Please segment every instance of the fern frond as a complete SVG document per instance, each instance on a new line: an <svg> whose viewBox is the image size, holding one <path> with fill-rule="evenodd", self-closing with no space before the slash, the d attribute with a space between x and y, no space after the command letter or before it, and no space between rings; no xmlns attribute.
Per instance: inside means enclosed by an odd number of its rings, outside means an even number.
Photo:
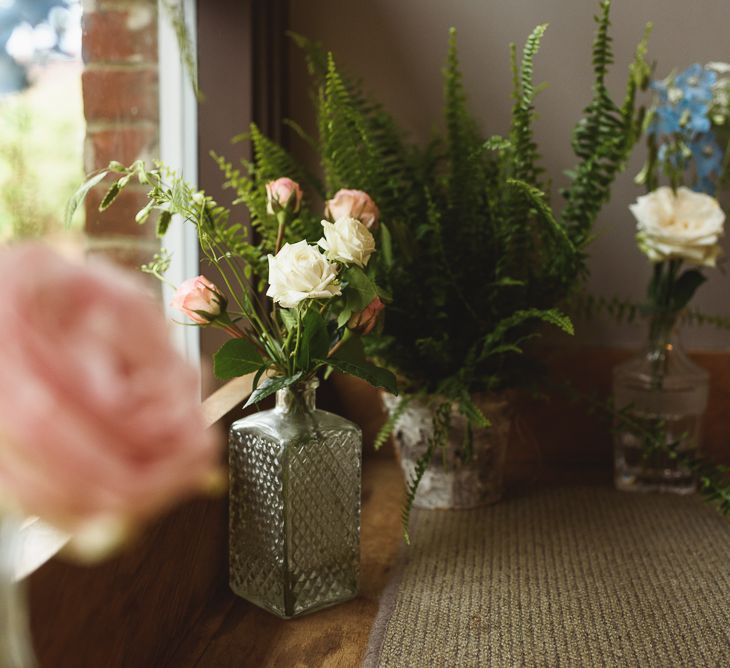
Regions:
<svg viewBox="0 0 730 668"><path fill-rule="evenodd" d="M403 394L401 394L397 405L390 414L388 418L380 429L374 440L373 445L376 451L380 449L387 441L395 429L399 420L410 404L414 397Z"/></svg>
<svg viewBox="0 0 730 668"><path fill-rule="evenodd" d="M477 360L483 359L491 353L494 348L502 344L508 332L522 325L531 320L538 320L554 326L568 334L574 334L574 327L569 317L557 309L543 309L531 308L516 311L499 322L480 344Z"/></svg>
<svg viewBox="0 0 730 668"><path fill-rule="evenodd" d="M577 317L588 320L604 316L608 316L618 323L633 323L643 315L644 306L640 303L616 297L608 297L583 293L575 296L569 304L571 312Z"/></svg>
<svg viewBox="0 0 730 668"><path fill-rule="evenodd" d="M714 327L721 330L730 331L730 317L710 314L705 314L696 309L689 309L682 313L680 320L682 323L692 326L702 326L706 325Z"/></svg>
<svg viewBox="0 0 730 668"><path fill-rule="evenodd" d="M532 127L535 115L534 103L536 94L536 88L533 81L534 65L534 60L539 50L542 39L548 26L544 24L536 27L528 38L524 46L519 67L514 59L513 64L513 80L516 84L513 93L514 103L512 113L512 124L510 134L510 140L513 147L513 155L512 174L513 178L525 181L536 186L539 184L539 176L542 172L537 163L539 156L536 143L534 139Z"/></svg>
<svg viewBox="0 0 730 668"><path fill-rule="evenodd" d="M551 208L546 200L545 193L538 188L522 180L513 178L506 181L507 185L519 191L533 208L537 212L538 216L545 224L547 228L558 241L567 255L572 255L576 253L576 249L566 231L556 218Z"/></svg>
<svg viewBox="0 0 730 668"><path fill-rule="evenodd" d="M579 160L578 165L568 173L572 184L562 191L566 203L560 219L578 247L585 245L590 238L590 231L600 210L610 197L610 188L617 174L624 169L631 150L639 138L643 109L635 109L635 100L638 87L645 84L647 66L645 58L650 25L645 31L644 36L637 48L634 60L630 66L626 93L621 109L611 99L605 80L613 55L609 33L611 0L603 0L599 14L596 18L597 28L593 46L593 63L594 77L593 98L573 132L573 149Z"/></svg>
<svg viewBox="0 0 730 668"><path fill-rule="evenodd" d="M432 434L428 442L426 450L416 462L414 471L407 485L405 503L401 513L402 527L406 544L410 544L409 526L410 516L418 487L437 449L446 445L448 438L448 434L451 423L451 404L447 402L442 402L434 410L432 426Z"/></svg>

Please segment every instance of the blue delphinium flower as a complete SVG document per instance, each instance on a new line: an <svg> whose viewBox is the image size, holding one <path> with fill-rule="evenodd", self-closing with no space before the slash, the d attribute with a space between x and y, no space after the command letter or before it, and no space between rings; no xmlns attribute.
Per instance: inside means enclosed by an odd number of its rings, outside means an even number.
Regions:
<svg viewBox="0 0 730 668"><path fill-rule="evenodd" d="M717 80L717 73L706 69L699 64L694 64L674 77L652 83L652 87L658 94L659 102L655 110L655 121L649 129L650 134L672 134L684 132L701 133L710 131L709 111L713 100L713 86Z"/></svg>
<svg viewBox="0 0 730 668"><path fill-rule="evenodd" d="M723 152L712 131L711 110L713 103L715 85L718 79L717 72L694 63L683 71L664 80L652 82L651 86L658 96L653 112L653 117L647 132L657 138L659 162L668 165L673 172L683 172L689 165L690 158L695 166L695 179L694 189L714 195L716 179L722 174Z"/></svg>
<svg viewBox="0 0 730 668"><path fill-rule="evenodd" d="M708 194L715 195L716 182L722 174L723 164L723 152L712 130L699 136L689 144L696 171L696 182L693 187L694 190Z"/></svg>

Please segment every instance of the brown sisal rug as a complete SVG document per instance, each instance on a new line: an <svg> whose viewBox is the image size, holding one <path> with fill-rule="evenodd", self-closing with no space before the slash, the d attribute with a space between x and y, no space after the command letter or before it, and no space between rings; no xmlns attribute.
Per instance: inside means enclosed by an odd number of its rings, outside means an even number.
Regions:
<svg viewBox="0 0 730 668"><path fill-rule="evenodd" d="M605 487L541 487L491 507L468 511L413 511L412 546L405 549L399 567L383 597L363 665L367 667L413 667L609 667L730 667L730 524L697 497L619 493Z"/></svg>

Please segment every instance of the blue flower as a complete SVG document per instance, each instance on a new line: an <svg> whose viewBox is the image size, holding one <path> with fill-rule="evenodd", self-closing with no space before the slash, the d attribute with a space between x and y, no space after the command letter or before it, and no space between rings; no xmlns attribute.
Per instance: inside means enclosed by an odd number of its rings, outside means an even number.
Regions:
<svg viewBox="0 0 730 668"><path fill-rule="evenodd" d="M707 133L711 127L709 112L713 99L713 86L717 80L717 72L705 69L701 64L693 64L678 75L664 80L652 82L651 87L657 92L658 98L654 119L648 132L655 135L685 133Z"/></svg>
<svg viewBox="0 0 730 668"><path fill-rule="evenodd" d="M651 87L656 93L656 103L653 109L653 116L647 132L655 137L658 148L657 160L676 175L684 172L694 164L695 190L714 195L716 182L722 174L724 154L713 133L710 114L714 99L714 87L718 79L717 72L694 63L678 74L661 81L652 82Z"/></svg>
<svg viewBox="0 0 730 668"><path fill-rule="evenodd" d="M713 132L709 132L698 137L689 144L696 170L696 181L693 187L694 190L714 195L716 187L714 182L722 175L723 167L724 153L717 141Z"/></svg>

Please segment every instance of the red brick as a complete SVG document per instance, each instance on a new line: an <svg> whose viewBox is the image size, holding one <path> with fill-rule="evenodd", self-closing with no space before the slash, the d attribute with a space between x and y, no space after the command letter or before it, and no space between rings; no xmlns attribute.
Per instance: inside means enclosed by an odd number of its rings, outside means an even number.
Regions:
<svg viewBox="0 0 730 668"><path fill-rule="evenodd" d="M156 158L158 149L158 136L157 129L153 126L133 126L87 132L87 144L88 148L86 168L88 172L104 168L113 160L129 165L137 159L149 157Z"/></svg>
<svg viewBox="0 0 730 668"><path fill-rule="evenodd" d="M82 79L85 115L87 122L104 121L145 120L158 121L158 100L157 73L153 70L112 70L102 69L85 70Z"/></svg>
<svg viewBox="0 0 730 668"><path fill-rule="evenodd" d="M111 11L84 13L84 36L83 43L84 61L88 63L103 62L157 62L157 41L156 20L136 30L129 29L129 11Z"/></svg>
<svg viewBox="0 0 730 668"><path fill-rule="evenodd" d="M139 210L143 208L148 201L146 195L147 190L139 186L130 186L119 194L110 207L103 212L99 212L98 208L108 188L108 184L96 187L89 194L86 200L85 207L86 215L85 230L88 235L98 237L105 237L118 235L137 236L151 238L155 236L154 216L144 225L136 224L135 217Z"/></svg>

